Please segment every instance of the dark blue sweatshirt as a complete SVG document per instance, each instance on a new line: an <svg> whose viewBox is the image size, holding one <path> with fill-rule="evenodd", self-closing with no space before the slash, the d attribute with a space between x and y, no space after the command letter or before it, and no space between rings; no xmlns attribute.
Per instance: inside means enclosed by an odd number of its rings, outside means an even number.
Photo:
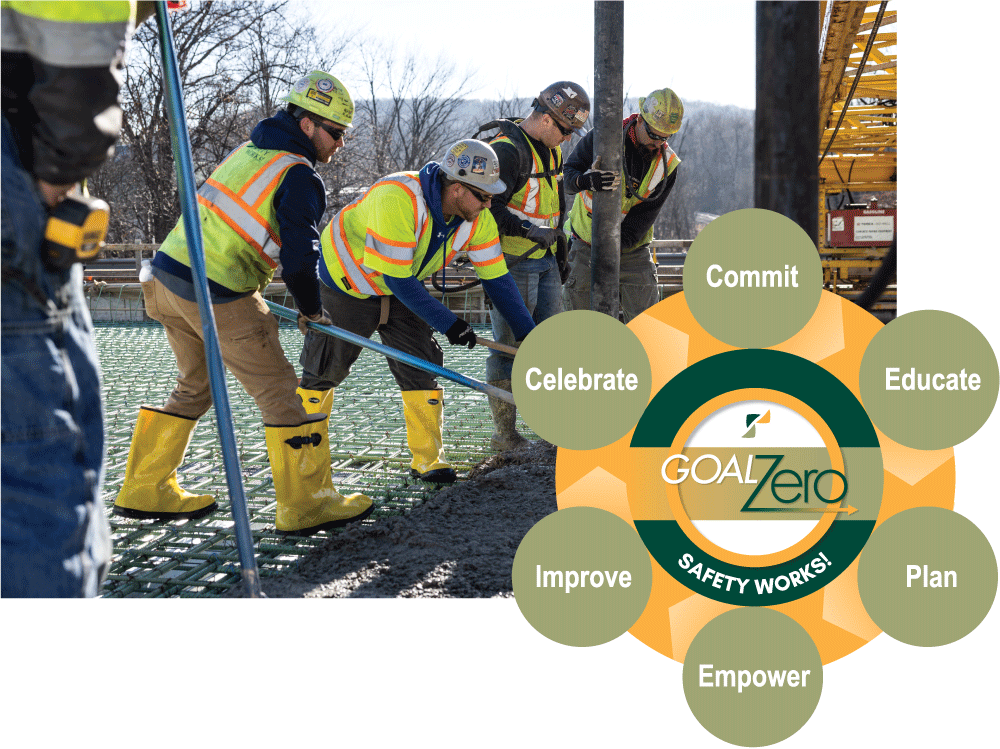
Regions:
<svg viewBox="0 0 1000 749"><path fill-rule="evenodd" d="M456 216L447 224L444 219L441 198L441 183L438 163L430 162L419 173L422 191L432 216L432 230L431 241L423 262L422 270L436 260L440 269L444 258L442 247L446 239L465 220L460 216ZM422 282L413 276L403 279L391 277L386 275L384 279L387 286L397 298L434 328L443 333L458 319L456 315L431 296ZM534 327L534 323L523 302L512 277L508 273L496 279L481 281L484 289L498 311L509 324L517 340L524 338Z"/></svg>

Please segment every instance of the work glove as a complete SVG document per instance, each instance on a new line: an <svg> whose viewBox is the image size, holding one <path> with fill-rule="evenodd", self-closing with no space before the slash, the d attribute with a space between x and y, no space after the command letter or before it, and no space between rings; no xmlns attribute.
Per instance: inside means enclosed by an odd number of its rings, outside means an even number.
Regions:
<svg viewBox="0 0 1000 749"><path fill-rule="evenodd" d="M605 191L613 191L619 186L621 177L619 172L604 171L599 170L600 162L600 156L593 164L592 169L578 177L576 186L578 191L586 190L602 192Z"/></svg>
<svg viewBox="0 0 1000 749"><path fill-rule="evenodd" d="M565 284L570 274L570 266L568 262L568 239L564 234L557 239L557 249L555 254L562 285Z"/></svg>
<svg viewBox="0 0 1000 749"><path fill-rule="evenodd" d="M544 248L548 248L561 237L565 238L564 233L557 228L540 226L532 224L527 231L527 239L531 241L539 244Z"/></svg>
<svg viewBox="0 0 1000 749"><path fill-rule="evenodd" d="M332 325L332 321L326 315L322 308L319 312L312 316L306 316L299 310L296 321L298 328L303 335L306 335L309 329L306 323L311 322L328 326Z"/></svg>
<svg viewBox="0 0 1000 749"><path fill-rule="evenodd" d="M469 323L459 318L451 326L445 333L448 340L451 345L467 345L469 349L474 348L476 344L476 336L475 332Z"/></svg>

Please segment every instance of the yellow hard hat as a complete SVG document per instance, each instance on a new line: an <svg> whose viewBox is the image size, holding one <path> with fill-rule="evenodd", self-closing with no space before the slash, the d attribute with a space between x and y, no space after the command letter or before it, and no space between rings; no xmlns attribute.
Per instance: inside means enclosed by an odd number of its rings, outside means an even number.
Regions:
<svg viewBox="0 0 1000 749"><path fill-rule="evenodd" d="M281 100L295 105L345 127L351 127L355 108L351 97L347 89L337 78L326 72L315 70L297 80L289 91Z"/></svg>
<svg viewBox="0 0 1000 749"><path fill-rule="evenodd" d="M664 88L653 91L646 97L639 97L639 108L642 117L651 127L660 133L667 135L675 133L680 129L683 115L683 104L677 95L669 88Z"/></svg>

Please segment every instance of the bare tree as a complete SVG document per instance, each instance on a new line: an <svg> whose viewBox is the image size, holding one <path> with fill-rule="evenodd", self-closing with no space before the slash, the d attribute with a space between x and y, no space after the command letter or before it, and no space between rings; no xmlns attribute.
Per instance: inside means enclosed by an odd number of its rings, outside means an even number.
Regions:
<svg viewBox="0 0 1000 749"><path fill-rule="evenodd" d="M358 145L369 150L368 168L360 170L369 182L394 171L419 169L449 143L468 135L474 128L465 100L473 81L473 74L457 72L455 64L442 57L430 62L411 52L401 54L383 42L364 40L358 43L357 52L364 93L359 92L356 119Z"/></svg>
<svg viewBox="0 0 1000 749"><path fill-rule="evenodd" d="M278 3L243 0L220 2L204 1L171 16L193 158L199 183L235 147L247 139L255 122L279 108L279 97L297 76L316 68L330 69L346 51L347 32L339 39L325 38L320 45L314 27L290 14L292 8L287 1ZM154 23L142 25L134 35L122 95L124 118L120 152L92 180L93 189L112 204L114 219L108 238L112 241L160 242L176 223L180 212L160 60L159 37ZM327 57L316 58L312 50L327 49Z"/></svg>

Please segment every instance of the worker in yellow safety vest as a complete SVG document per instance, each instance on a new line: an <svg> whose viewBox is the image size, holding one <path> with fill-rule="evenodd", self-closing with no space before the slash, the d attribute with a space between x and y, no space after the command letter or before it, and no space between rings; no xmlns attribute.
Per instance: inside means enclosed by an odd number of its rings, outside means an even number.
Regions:
<svg viewBox="0 0 1000 749"><path fill-rule="evenodd" d="M639 99L639 111L623 121L623 173L617 174L601 169L594 158L593 132L589 133L579 143L565 164L564 177L567 192L578 191L570 215L572 237L569 255L570 273L565 285L563 301L566 309L591 309L591 232L593 191L615 190L620 179L622 185L620 278L619 283L621 306L625 323L658 301L655 253L650 250L654 223L676 181L680 160L666 140L680 129L683 115L683 103L671 89L665 87Z"/></svg>
<svg viewBox="0 0 1000 749"><path fill-rule="evenodd" d="M501 133L490 141L500 160L500 176L508 188L493 201L490 210L498 226L502 248L513 278L534 322L538 324L562 311L562 273L568 272L565 235L560 228L565 207L562 185L563 158L560 146L570 140L575 133L581 134L591 107L589 96L581 86L570 81L559 81L544 88L532 103L532 111L523 120L497 120ZM494 424L490 447L497 451L510 451L525 445L527 441L516 429L516 406L492 396L489 400ZM487 360L486 373L489 384L511 391L512 359L493 351ZM490 314L494 340L508 345L514 342L514 333L501 315Z"/></svg>
<svg viewBox="0 0 1000 749"><path fill-rule="evenodd" d="M322 232L322 261L319 268L324 312L337 326L368 338L377 331L385 344L441 366L444 355L431 330L441 331L452 345L476 346L476 334L470 325L429 294L422 281L449 264L460 251L466 253L497 311L507 320L517 341L524 338L535 326L506 267L494 218L485 208L504 188L495 151L484 142L470 139L451 144L441 162L430 162L418 172L393 173L379 180L361 197L341 210ZM412 453L411 476L434 483L454 482L457 474L445 457L443 442L443 392L432 375L389 358L388 365L402 393L408 445ZM311 330L307 333L300 359L303 370L300 393L309 408L329 413L335 388L347 377L362 348Z"/></svg>
<svg viewBox="0 0 1000 749"><path fill-rule="evenodd" d="M84 226L88 232L107 221L107 212L74 187L94 173L111 154L121 128L122 112L118 100L125 49L137 22L135 2L24 2L5 0L0 4L2 19L2 295L2 532L2 597L90 597L98 595L111 560L111 538L102 498L105 445L101 376L90 317L83 295L82 269L78 252L49 254L44 244L49 229Z"/></svg>
<svg viewBox="0 0 1000 749"><path fill-rule="evenodd" d="M265 426L265 440L275 486L277 531L284 534L307 535L363 519L373 511L372 499L360 494L343 496L332 487L327 415L307 412L297 393L297 375L280 346L277 322L260 296L281 263L283 279L298 308L300 330L306 331L306 320L329 324L323 315L316 269L319 258L319 227L326 208L326 190L314 164L327 163L341 146L355 110L350 94L336 77L324 71L313 71L297 80L284 98L288 107L256 125L249 141L235 149L197 191L208 281L223 362L258 404ZM115 514L142 519L200 518L217 508L212 495L190 493L179 487L176 477L197 421L211 406L211 392L183 221L179 221L155 254L149 274L140 275L147 313L163 324L179 369L177 385L162 408L141 407L122 485L114 506Z"/></svg>

